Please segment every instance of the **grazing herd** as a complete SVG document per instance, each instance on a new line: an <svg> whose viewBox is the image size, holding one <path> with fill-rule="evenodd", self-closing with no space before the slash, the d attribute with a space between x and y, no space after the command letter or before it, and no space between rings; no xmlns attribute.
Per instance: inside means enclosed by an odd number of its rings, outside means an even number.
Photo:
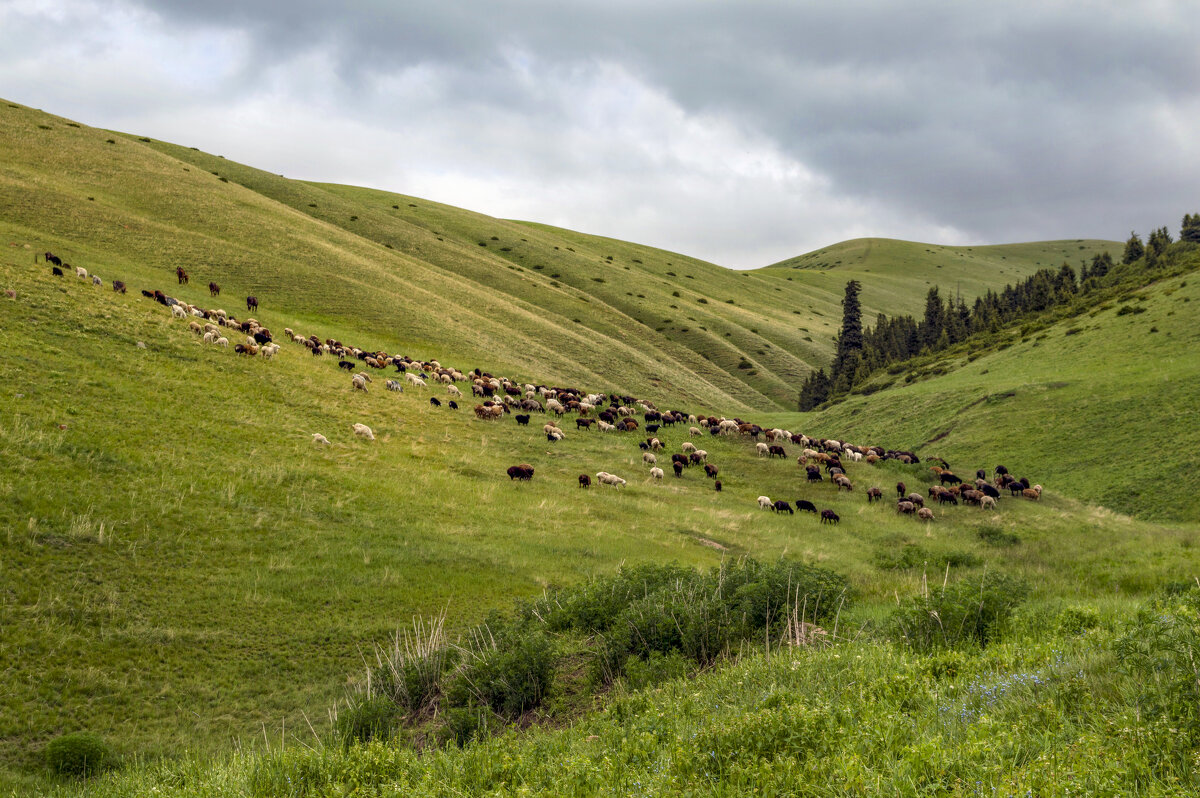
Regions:
<svg viewBox="0 0 1200 798"><path fill-rule="evenodd" d="M465 396L456 383L470 383L472 395L480 400L474 407L475 419L492 423L512 414L518 426L528 427L534 412L559 418L573 412L576 432L631 433L643 428L649 437L638 441L643 465L650 467L648 481L662 482L666 472L657 462L665 447L660 432L687 423L687 436L750 439L759 458L787 460L786 442L803 450L797 461L809 486L829 481L835 493L854 493L855 487L846 472L845 462L873 465L892 459L903 465L920 465L917 453L811 437L781 429L769 429L747 421L672 410L660 411L651 401L628 396L591 393L578 388L529 384L493 375L478 368L466 373L431 360L426 361L348 346L334 339L298 335L288 328L284 336L316 356L334 355L339 368L351 373L351 392L367 394L374 381L369 371L393 368L405 378L385 380L387 391L403 394L405 387L428 388L431 381L446 387L448 410L458 410L456 399ZM928 458L932 483L925 496L897 482L896 512L928 522L936 517L926 502L946 506L973 505L984 510L996 510L1003 491L1034 501L1041 499L1042 487L1011 475L1003 465L994 467L991 480L982 468L970 482L956 475L942 458ZM189 319L189 329L207 344L229 347L229 339L221 334L222 326L245 335L245 340L233 346L235 353L271 359L280 349L271 332L252 318L239 321L222 310L197 308L154 289L140 293L169 309L174 319ZM722 491L719 466L708 461L708 452L685 440L669 458L673 476L682 480L686 470L699 465L718 493ZM811 499L775 500L761 494L757 499L758 508L780 514L812 513L823 524L838 524L841 518L831 508L819 509ZM73 267L51 252L44 253L55 277L74 269L76 276L98 286L104 282L81 267ZM510 481L531 481L535 466L523 463L507 468ZM625 478L600 470L594 476L598 483L618 489L628 484ZM567 439L558 422L543 424L542 433L551 444ZM376 437L369 426L357 422L352 428L354 436L373 442ZM868 505L883 501L883 490L875 485L865 490ZM189 285L189 272L176 266L178 285ZM593 478L585 472L576 479L580 488L590 488ZM247 313L258 308L258 297L246 296ZM221 287L215 282L208 283L211 298L220 296ZM112 280L112 291L125 294L124 281ZM314 444L331 445L324 435L312 433ZM443 407L440 399L430 396L430 407Z"/></svg>

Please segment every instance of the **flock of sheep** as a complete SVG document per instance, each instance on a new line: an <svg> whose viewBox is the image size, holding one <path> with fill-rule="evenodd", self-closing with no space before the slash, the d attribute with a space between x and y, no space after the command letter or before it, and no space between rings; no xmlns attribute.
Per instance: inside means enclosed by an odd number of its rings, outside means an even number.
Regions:
<svg viewBox="0 0 1200 798"><path fill-rule="evenodd" d="M346 345L337 340L298 335L289 328L284 330L287 339L306 348L313 356L336 355L339 367L351 372L351 391L366 393L373 380L369 370L395 369L405 380L386 379L387 390L402 393L405 387L428 388L428 380L445 386L450 410L458 410L456 399L464 398L458 383L470 383L472 395L482 400L473 409L478 420L496 421L511 413L519 426L528 426L533 412L563 417L574 413L577 432L595 428L604 433L631 433L643 427L651 436L637 442L652 481L663 481L666 472L657 463L664 444L656 435L660 430L687 423L689 437L708 435L749 439L761 458L788 460L784 442L803 447L797 462L811 485L828 479L836 492L855 490L843 463L864 461L869 465L892 459L907 465L921 463L916 453L812 437L781 429L767 429L744 420L659 410L649 400L590 392L575 388L522 383L476 369L466 373L433 360L425 361ZM242 332L246 339L233 346L237 353L271 359L281 348L269 330L252 317L239 321L221 309L204 309L167 296L162 291L141 291L169 309L174 319L189 319L189 329L207 344L226 347L231 344L220 328ZM994 511L1003 489L1035 501L1041 497L1042 487L1013 477L1003 465L995 467L993 482L984 470L978 470L972 483L956 477L945 461L935 457L931 471L937 482L928 489L928 499L942 506L963 503ZM718 467L708 462L708 452L685 440L669 460L676 479L693 465L701 465L717 492L722 490ZM778 513L811 512L824 523L838 524L840 517L831 509L818 509L810 499L796 499L795 505L760 494L757 507ZM897 484L897 513L932 522L934 515L920 492L909 492L903 481ZM90 279L86 269L65 264L49 251L44 256L57 276L73 268L78 279ZM511 480L532 480L535 467L524 463L506 469ZM626 479L601 470L594 475L598 483L618 488L627 485ZM567 437L558 423L547 423L540 430L551 444ZM356 422L352 427L353 435L372 442L376 437L369 426ZM877 485L866 490L868 504L882 499L883 490ZM312 442L327 446L331 442L321 433L312 433ZM589 488L593 481L588 474L578 475L579 487ZM127 290L123 281L113 280L112 289L123 294ZM258 307L257 297L247 297L247 310ZM104 284L97 275L89 275L94 286ZM430 397L431 405L442 406L437 397ZM220 290L211 285L209 295L216 296Z"/></svg>

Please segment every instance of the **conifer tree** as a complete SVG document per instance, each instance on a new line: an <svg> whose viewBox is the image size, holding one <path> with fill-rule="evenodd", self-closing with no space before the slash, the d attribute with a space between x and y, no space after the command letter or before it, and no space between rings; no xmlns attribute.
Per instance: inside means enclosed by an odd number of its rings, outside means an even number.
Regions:
<svg viewBox="0 0 1200 798"><path fill-rule="evenodd" d="M1123 264L1130 264L1142 258L1144 254L1144 247L1142 242L1135 232L1131 232L1131 235L1126 244L1122 259Z"/></svg>

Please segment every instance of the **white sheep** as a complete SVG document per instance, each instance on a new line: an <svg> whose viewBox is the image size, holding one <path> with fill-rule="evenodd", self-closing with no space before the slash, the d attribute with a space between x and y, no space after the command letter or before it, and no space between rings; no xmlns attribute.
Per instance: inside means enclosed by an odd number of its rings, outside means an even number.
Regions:
<svg viewBox="0 0 1200 798"><path fill-rule="evenodd" d="M88 277L88 273L86 269L82 267L75 267L76 274L78 278L85 279Z"/></svg>
<svg viewBox="0 0 1200 798"><path fill-rule="evenodd" d="M171 308L172 315L174 318L178 318L182 319L187 317L187 313L181 306L177 305L172 305ZM251 343L253 343L253 339L251 339Z"/></svg>
<svg viewBox="0 0 1200 798"><path fill-rule="evenodd" d="M426 387L426 383L414 374L410 373L406 373L406 381L410 384L417 387Z"/></svg>
<svg viewBox="0 0 1200 798"><path fill-rule="evenodd" d="M330 445L330 441L326 437L319 433L313 433L312 438L312 442L326 445Z"/></svg>
<svg viewBox="0 0 1200 798"><path fill-rule="evenodd" d="M759 496L757 500L759 508L765 510L773 508L773 504L770 498L766 496Z"/></svg>
<svg viewBox="0 0 1200 798"><path fill-rule="evenodd" d="M626 480L610 473L601 471L596 474L597 478L601 483L611 485L618 488L622 486L626 485Z"/></svg>
<svg viewBox="0 0 1200 798"><path fill-rule="evenodd" d="M766 443L760 442L756 444L756 449L758 456L769 456L769 447Z"/></svg>
<svg viewBox="0 0 1200 798"><path fill-rule="evenodd" d="M706 462L708 454L706 450L698 449L694 452L701 460L702 462Z"/></svg>
<svg viewBox="0 0 1200 798"><path fill-rule="evenodd" d="M447 386L447 393L449 396L461 398L463 395L460 389L456 386L451 384Z"/></svg>
<svg viewBox="0 0 1200 798"><path fill-rule="evenodd" d="M598 425L601 432L610 432L616 429L615 425L606 422L602 420L598 420Z"/></svg>
<svg viewBox="0 0 1200 798"><path fill-rule="evenodd" d="M651 477L656 480L662 480L664 475L663 469L658 467L652 467L649 472Z"/></svg>
<svg viewBox="0 0 1200 798"><path fill-rule="evenodd" d="M650 465L655 465L657 461L656 457L653 453L649 452L645 452L643 455L643 462Z"/></svg>
<svg viewBox="0 0 1200 798"><path fill-rule="evenodd" d="M215 340L214 344L217 345L228 348L229 342L227 338L222 335Z"/></svg>
<svg viewBox="0 0 1200 798"><path fill-rule="evenodd" d="M364 439L374 441L375 437L370 427L364 424L356 423L353 426L353 430L355 435Z"/></svg>
<svg viewBox="0 0 1200 798"><path fill-rule="evenodd" d="M689 428L689 434L693 436L699 436L703 434L700 428L694 426Z"/></svg>
<svg viewBox="0 0 1200 798"><path fill-rule="evenodd" d="M985 495L980 500L980 505L981 509L995 509L996 505L996 501L994 497Z"/></svg>
<svg viewBox="0 0 1200 798"><path fill-rule="evenodd" d="M102 286L103 282L100 276L92 275L92 284L96 286Z"/></svg>
<svg viewBox="0 0 1200 798"><path fill-rule="evenodd" d="M658 438L652 438L648 445L655 451L663 449L663 445Z"/></svg>
<svg viewBox="0 0 1200 798"><path fill-rule="evenodd" d="M697 448L693 443L689 442L683 442L681 446L681 451L684 453L688 453L695 452Z"/></svg>
<svg viewBox="0 0 1200 798"><path fill-rule="evenodd" d="M357 374L352 377L352 388L355 390L360 390L366 393L367 391L367 382L366 375L361 374Z"/></svg>
<svg viewBox="0 0 1200 798"><path fill-rule="evenodd" d="M207 344L211 344L215 341L216 337L214 333L210 332L205 332L203 335L203 343Z"/></svg>
<svg viewBox="0 0 1200 798"><path fill-rule="evenodd" d="M390 379L386 381L385 386L387 390L394 392L403 392L404 389L402 384L395 380Z"/></svg>

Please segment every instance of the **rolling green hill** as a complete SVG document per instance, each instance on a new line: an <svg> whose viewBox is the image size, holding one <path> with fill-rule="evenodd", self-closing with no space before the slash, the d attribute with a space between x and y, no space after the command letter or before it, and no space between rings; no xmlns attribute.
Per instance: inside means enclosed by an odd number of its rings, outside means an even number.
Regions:
<svg viewBox="0 0 1200 798"><path fill-rule="evenodd" d="M870 325L877 309L892 315L907 313L917 316L923 311L925 295L931 287L938 286L943 297L960 293L968 302L985 291L1013 284L1042 268L1057 268L1066 262L1078 272L1081 265L1090 262L1093 255L1106 251L1116 256L1123 246L1119 242L1085 239L982 246L949 246L876 238L867 238L843 242L759 269L758 273L792 281L813 290L839 294L847 280L854 279L863 284L864 321Z"/></svg>
<svg viewBox="0 0 1200 798"><path fill-rule="evenodd" d="M0 232L99 272L119 273L133 287L166 288L179 264L192 274L193 284L178 294L197 302L211 279L222 285L232 309L249 293L261 298L262 314L322 336L352 337L372 347L490 362L493 367L532 381L544 373L641 395L671 397L730 410L789 409L807 371L828 361L840 313L842 276L776 267L742 273L652 248L529 223L507 221L388 192L291 180L185 147L97 129L0 101L0 201L5 206ZM875 257L864 300L867 312L919 312L926 284L912 287L912 260ZM1059 262L1058 244L1015 246L1024 256L1013 268L978 269L981 261L947 258L936 273L947 290L972 274L963 292L1002 286L1040 261Z"/></svg>
<svg viewBox="0 0 1200 798"><path fill-rule="evenodd" d="M351 788L450 794L504 783L553 793L556 774L634 792L654 764L672 756L705 779L753 778L769 764L713 773L687 765L720 727L726 743L751 739L764 723L799 745L783 715L901 738L917 717L923 738L901 751L838 732L834 741L864 740L862 758L792 757L817 784L845 775L846 792L886 787L879 770L894 761L899 785L937 750L961 743L961 774L1039 768L1061 737L1029 738L1047 727L1040 712L1081 692L1106 701L1128 683L1078 686L1071 674L1116 672L1093 638L1059 631L1057 617L1080 603L1104 616L1106 635L1148 595L1198 574L1196 478L1187 469L1196 441L1195 274L1173 277L1102 309L951 358L817 414L787 413L799 374L827 358L846 275L889 272L902 311L918 312L928 278L997 265L952 254L930 266L918 257L739 273L649 248L523 222L504 221L387 192L291 181L182 147L92 129L5 103L0 106L0 291L0 381L0 791L289 795ZM300 751L328 729L327 712L361 686L364 658L401 625L444 611L455 634L493 610L628 563L669 562L703 566L740 556L800 558L847 575L857 599L842 621L863 639L825 652L798 651L645 695L613 695L612 714L590 715L563 732L512 733L462 754L371 749ZM653 482L636 444L642 435L575 431L554 445L530 428L429 404L444 388L352 392L346 372L290 342L270 361L206 345L137 289L160 288L205 307L209 279L224 285L220 304L235 313L244 294L258 294L264 323L539 382L632 392L666 405L941 456L966 473L1001 462L1047 487L1041 502L1004 498L996 512L940 506L928 527L864 499L866 486L926 488L933 477L924 465L848 463L855 492L804 483L791 445L786 459L758 457L748 437L690 438L686 425L663 431L664 459L691 438L721 469L721 493L699 472ZM896 602L925 588L953 564L955 576L1006 572L1032 585L1025 640L992 652L923 658L894 650L880 631ZM1052 668L1064 698L1025 691L1011 711L1026 724L998 762L986 758L993 727L947 728L937 691ZM51 780L41 763L46 742L78 728L100 732L127 762L126 774L85 786ZM841 515L839 526L759 510L756 497L809 499ZM986 249L1029 270L1060 263L1074 242ZM124 296L34 262L45 249L131 288ZM850 714L831 717L795 704L806 683ZM629 480L622 489L578 489L576 476L605 469ZM706 786L656 769L653 784L664 792ZM533 482L510 482L503 470L520 461L536 466ZM1136 748L1114 735L1104 750L1114 763ZM260 750L283 738L291 751L278 765ZM1069 743L1079 757L1101 747L1085 734ZM378 440L355 439L352 423L369 423ZM174 286L176 264L192 272L191 286ZM912 776L930 790L945 773ZM763 749L763 764L792 748Z"/></svg>

